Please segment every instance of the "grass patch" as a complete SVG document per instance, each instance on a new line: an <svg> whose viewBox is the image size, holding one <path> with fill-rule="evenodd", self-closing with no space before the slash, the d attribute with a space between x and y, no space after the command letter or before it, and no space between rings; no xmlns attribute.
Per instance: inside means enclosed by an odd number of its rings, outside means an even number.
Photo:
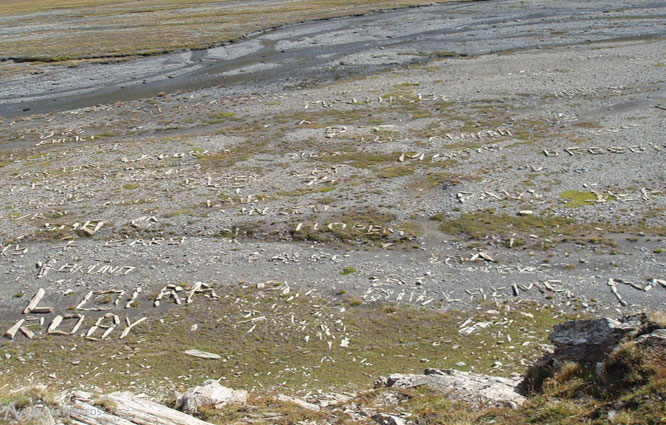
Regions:
<svg viewBox="0 0 666 425"><path fill-rule="evenodd" d="M0 15L9 16L8 25L26 25L26 35L31 35L30 39L19 34L10 40L0 41L0 49L6 57L18 58L22 62L54 62L76 65L80 64L80 60L119 59L136 56L147 56L182 49L197 49L213 46L243 37L253 32L290 23L364 13L374 10L429 4L424 0L400 0L389 2L382 0L356 2L349 0L314 0L280 1L259 7L254 3L240 4L230 9L228 1L200 0L146 0L139 2L127 0L29 0L7 0L0 3ZM59 13L48 15L49 22L55 29L48 31L37 31L28 24L43 22L45 15L31 16L25 14L54 11ZM103 27L98 24L102 21L106 22Z"/></svg>
<svg viewBox="0 0 666 425"><path fill-rule="evenodd" d="M378 177L385 179L389 179L398 177L402 177L410 175L414 173L414 167L408 166L391 166L383 169L379 172Z"/></svg>
<svg viewBox="0 0 666 425"><path fill-rule="evenodd" d="M315 241L325 243L374 243L386 241L391 236L387 227L395 220L395 216L388 212L379 210L373 207L362 207L349 210L340 215L324 217L312 217L306 221L299 231L290 231L293 240L300 240ZM324 223L343 223L344 226L337 224L329 229ZM319 230L313 230L314 223L319 223ZM369 226L373 226L374 231L369 231Z"/></svg>
<svg viewBox="0 0 666 425"><path fill-rule="evenodd" d="M450 367L463 360L476 371L486 371L498 360L506 366L498 373L507 374L524 369L516 358L538 358L541 354L537 342L543 341L553 324L558 321L555 312L526 303L518 309L504 310L498 315L489 315L482 310L470 316L475 320L490 320L493 325L469 336L459 335L458 328L471 314L453 311L445 313L426 309L366 303L361 299L345 301L338 298L328 300L280 290L258 290L249 285L227 285L219 301L198 297L192 305L182 307L165 301L157 310L149 306L141 312L126 310L121 313L146 315L150 318L133 330L125 340L117 339L119 331L106 340L94 342L76 338L41 335L31 341L20 341L0 347L4 367L13 371L0 377L0 386L21 385L30 375L32 382L44 382L54 389L97 386L109 391L120 390L138 391L148 383L153 391L190 387L210 378L225 378L224 384L234 388L266 388L321 389L353 386L370 387L375 377L395 372L414 373L423 371L422 358L429 358L431 367ZM196 359L183 354L186 349L197 349L223 355L221 360ZM327 328L336 339L316 336L321 324ZM248 312L251 318L270 317L270 320L248 321ZM356 307L341 312L342 303ZM349 338L349 347L341 346L340 340ZM190 331L193 324L198 324L198 331ZM522 315L519 311L532 313L533 317ZM47 377L55 371L57 379ZM10 323L0 323L3 328L8 328Z"/></svg>
<svg viewBox="0 0 666 425"><path fill-rule="evenodd" d="M423 235L423 229L417 222L407 221L397 226L398 230L402 231L411 236L417 237Z"/></svg>
<svg viewBox="0 0 666 425"><path fill-rule="evenodd" d="M585 122L580 122L573 124L575 126L580 128L591 129L596 129L603 128L598 122L594 122L584 121Z"/></svg>
<svg viewBox="0 0 666 425"><path fill-rule="evenodd" d="M464 180L474 181L478 181L476 177L470 176L454 175L449 173L439 172L428 172L426 176L413 178L406 186L413 189L425 189L444 188L457 185ZM446 161L439 162L443 166L450 166L456 163L452 160Z"/></svg>
<svg viewBox="0 0 666 425"><path fill-rule="evenodd" d="M355 273L357 270L353 267L346 267L339 273L342 275L347 275Z"/></svg>
<svg viewBox="0 0 666 425"><path fill-rule="evenodd" d="M540 216L518 216L499 215L489 211L466 214L462 214L458 219L445 219L440 215L435 215L430 219L441 222L439 228L442 232L453 235L465 236L471 239L480 240L490 235L500 235L507 236L514 233L523 234L533 234L540 237L548 237L563 232L569 232L574 224L573 220L558 217Z"/></svg>
<svg viewBox="0 0 666 425"><path fill-rule="evenodd" d="M559 243L570 242L585 246L596 246L617 247L617 241L607 235L608 231L596 228L602 224L596 223L580 223L567 218L550 216L513 216L496 214L492 209L468 214L461 214L459 218L448 219L440 214L432 216L431 220L440 222L439 228L442 232L462 238L479 241L490 240L498 237L502 239L504 246L524 249L535 248L546 250Z"/></svg>
<svg viewBox="0 0 666 425"><path fill-rule="evenodd" d="M560 198L567 200L566 207L580 207L585 205L589 205L597 201L597 196L592 192L586 192L574 190L568 190L560 193Z"/></svg>
<svg viewBox="0 0 666 425"><path fill-rule="evenodd" d="M233 166L238 162L247 160L250 156L248 151L242 151L239 149L232 149L232 150L216 152L208 155L203 155L198 157L198 161L203 171L228 168Z"/></svg>
<svg viewBox="0 0 666 425"><path fill-rule="evenodd" d="M306 409L299 405L289 401L282 401L269 396L258 396L250 395L247 405L228 405L221 409L202 409L201 419L214 424L223 424L248 423L243 420L252 419L254 423L260 423L295 424L304 423L327 423L334 420L334 415L326 411L322 411L316 412L312 410ZM259 422L256 418L260 418L265 416L267 420Z"/></svg>
<svg viewBox="0 0 666 425"><path fill-rule="evenodd" d="M55 404L54 394L48 390L43 386L30 386L28 387L23 387L19 390L5 393L0 393L0 407L12 405L17 410L40 403L49 404ZM2 418L5 415L1 415Z"/></svg>

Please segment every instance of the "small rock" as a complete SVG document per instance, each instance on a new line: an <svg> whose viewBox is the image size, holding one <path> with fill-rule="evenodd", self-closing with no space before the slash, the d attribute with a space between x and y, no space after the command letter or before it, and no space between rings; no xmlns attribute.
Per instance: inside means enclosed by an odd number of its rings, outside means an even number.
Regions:
<svg viewBox="0 0 666 425"><path fill-rule="evenodd" d="M305 409L313 411L319 411L321 410L319 406L315 404L307 402L307 401L293 397L287 396L280 393L276 398L280 401L290 402L299 406Z"/></svg>
<svg viewBox="0 0 666 425"><path fill-rule="evenodd" d="M186 353L185 354L195 357L207 359L220 359L221 357L220 355L212 353L210 353L198 350L188 350L184 352Z"/></svg>
<svg viewBox="0 0 666 425"><path fill-rule="evenodd" d="M400 417L385 413L378 413L374 415L373 414L372 419L380 424L385 425L405 425L406 421Z"/></svg>

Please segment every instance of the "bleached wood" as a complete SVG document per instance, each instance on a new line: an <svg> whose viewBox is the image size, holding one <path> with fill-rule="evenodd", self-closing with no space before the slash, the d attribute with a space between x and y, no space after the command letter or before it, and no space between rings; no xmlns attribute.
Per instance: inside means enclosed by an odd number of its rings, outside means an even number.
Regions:
<svg viewBox="0 0 666 425"><path fill-rule="evenodd" d="M45 290L43 288L39 288L37 292L26 307L23 312L23 314L27 314L31 312L39 303L45 294Z"/></svg>

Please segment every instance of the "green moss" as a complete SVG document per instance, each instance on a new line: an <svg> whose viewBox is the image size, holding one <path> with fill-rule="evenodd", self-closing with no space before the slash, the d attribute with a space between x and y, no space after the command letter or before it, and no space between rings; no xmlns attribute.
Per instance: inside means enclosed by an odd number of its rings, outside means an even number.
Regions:
<svg viewBox="0 0 666 425"><path fill-rule="evenodd" d="M339 273L342 275L348 275L356 272L357 270L353 267L346 267Z"/></svg>
<svg viewBox="0 0 666 425"><path fill-rule="evenodd" d="M223 112L219 112L215 114L212 115L212 119L215 120L220 120L220 122L224 122L224 119L235 117L236 114L233 112L229 112L225 111Z"/></svg>
<svg viewBox="0 0 666 425"><path fill-rule="evenodd" d="M565 205L567 207L578 207L586 205L590 205L598 199L594 193L590 192L585 192L574 190L568 190L560 193L560 198L569 200Z"/></svg>

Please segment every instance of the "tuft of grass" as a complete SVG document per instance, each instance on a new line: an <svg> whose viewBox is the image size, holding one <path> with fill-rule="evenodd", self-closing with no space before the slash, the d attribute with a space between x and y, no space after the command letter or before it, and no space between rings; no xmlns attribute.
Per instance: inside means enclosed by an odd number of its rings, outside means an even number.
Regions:
<svg viewBox="0 0 666 425"><path fill-rule="evenodd" d="M397 226L397 229L406 233L407 235L415 237L422 236L423 234L423 229L417 222L407 221Z"/></svg>
<svg viewBox="0 0 666 425"><path fill-rule="evenodd" d="M289 424L308 423L328 423L332 421L334 417L331 413L324 410L320 411L315 411L307 409L295 403L288 401L282 401L268 395L250 395L248 399L247 405L227 405L222 409L204 408L200 408L201 419L214 424L222 424L245 423L248 419L265 417L270 419L269 423ZM260 423L266 423L262 421Z"/></svg>
<svg viewBox="0 0 666 425"><path fill-rule="evenodd" d="M361 298L357 297L352 297L348 299L348 302L350 306L359 306L363 304L363 300Z"/></svg>
<svg viewBox="0 0 666 425"><path fill-rule="evenodd" d="M44 385L32 385L27 387L22 387L18 390L5 392L0 392L0 413L2 413L2 407L11 405L15 409L20 410L33 405L41 403L51 405L55 404L55 394ZM0 415L1 418L4 415Z"/></svg>

